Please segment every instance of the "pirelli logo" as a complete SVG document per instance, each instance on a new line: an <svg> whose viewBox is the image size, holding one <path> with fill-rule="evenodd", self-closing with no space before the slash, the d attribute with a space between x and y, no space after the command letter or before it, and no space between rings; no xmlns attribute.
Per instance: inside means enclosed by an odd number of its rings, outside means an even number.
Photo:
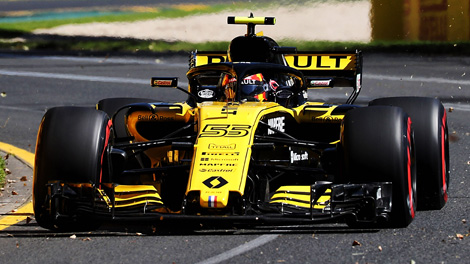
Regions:
<svg viewBox="0 0 470 264"><path fill-rule="evenodd" d="M285 57L286 61L289 66L299 70L356 70L356 54L286 54Z"/></svg>

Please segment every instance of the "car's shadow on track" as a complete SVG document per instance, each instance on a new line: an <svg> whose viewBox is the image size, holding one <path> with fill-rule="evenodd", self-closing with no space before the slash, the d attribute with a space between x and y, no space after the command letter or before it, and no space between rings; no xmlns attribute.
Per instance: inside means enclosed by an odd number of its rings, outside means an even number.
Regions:
<svg viewBox="0 0 470 264"><path fill-rule="evenodd" d="M29 223L21 222L9 228L0 231L0 238L36 237L57 238L66 238L86 240L95 237L117 237L140 236L201 236L248 235L285 234L336 234L359 233L375 233L380 231L380 229L353 229L344 224L301 225L283 226L220 226L188 225L157 224L121 223L104 223L101 227L96 230L78 231L53 231L42 228L34 221Z"/></svg>

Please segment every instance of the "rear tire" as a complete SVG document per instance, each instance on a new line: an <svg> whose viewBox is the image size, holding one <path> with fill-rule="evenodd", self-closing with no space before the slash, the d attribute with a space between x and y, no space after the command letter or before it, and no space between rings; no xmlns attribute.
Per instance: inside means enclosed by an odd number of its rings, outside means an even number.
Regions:
<svg viewBox="0 0 470 264"><path fill-rule="evenodd" d="M448 197L449 175L450 174L448 133L447 124L446 113L445 109L439 100L433 98L415 97L393 97L391 98L382 98L371 101L369 105L387 105L400 107L409 114L412 119L415 136L417 161L417 183L418 205L418 210L439 210L446 204Z"/></svg>
<svg viewBox="0 0 470 264"><path fill-rule="evenodd" d="M49 201L46 184L52 181L79 183L90 183L95 184L100 183L103 176L102 164L105 159L106 150L111 128L111 124L106 113L89 108L77 107L56 107L46 112L39 127L36 150L33 184L33 205L36 221L42 227L53 230L84 229L97 229L98 222L83 218L66 221L57 222L54 215L48 209L47 201Z"/></svg>
<svg viewBox="0 0 470 264"><path fill-rule="evenodd" d="M370 107L358 108L350 111L345 115L341 138L341 152L343 156L342 170L343 178L348 181L354 183L381 182L392 182L392 207L390 223L391 227L406 227L411 223L415 215L416 201L416 170L414 164L414 150L413 133L410 119L407 114L397 107L374 106Z"/></svg>

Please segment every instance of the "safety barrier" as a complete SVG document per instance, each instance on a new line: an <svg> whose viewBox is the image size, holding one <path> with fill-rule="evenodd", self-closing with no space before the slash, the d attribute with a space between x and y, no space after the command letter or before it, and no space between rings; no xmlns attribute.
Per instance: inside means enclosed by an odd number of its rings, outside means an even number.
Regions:
<svg viewBox="0 0 470 264"><path fill-rule="evenodd" d="M371 14L372 36L372 40L420 40L443 41L463 41L470 40L470 0L371 0Z"/></svg>

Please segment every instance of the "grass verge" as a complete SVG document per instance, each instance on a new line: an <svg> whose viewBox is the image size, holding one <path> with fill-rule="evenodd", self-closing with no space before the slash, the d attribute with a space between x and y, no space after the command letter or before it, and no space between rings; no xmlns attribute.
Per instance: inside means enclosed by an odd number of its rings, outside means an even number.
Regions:
<svg viewBox="0 0 470 264"><path fill-rule="evenodd" d="M0 188L4 188L6 179L6 171L5 173L6 163L4 157L0 156Z"/></svg>
<svg viewBox="0 0 470 264"><path fill-rule="evenodd" d="M21 39L12 38L8 40L0 41L0 50L7 51L47 51L80 53L89 52L130 53L134 54L163 53L186 53L193 50L212 51L226 51L230 41L200 43L182 42L173 42L161 40L142 40L130 39L108 38L73 37L47 36L23 35ZM277 42L283 46L295 46L300 51L348 51L361 50L365 52L384 52L420 54L470 55L470 42L432 42L426 41L408 42L404 41L386 42L381 42L377 41L368 43L356 42L303 41L281 40ZM14 36L19 32L14 31L7 34Z"/></svg>

